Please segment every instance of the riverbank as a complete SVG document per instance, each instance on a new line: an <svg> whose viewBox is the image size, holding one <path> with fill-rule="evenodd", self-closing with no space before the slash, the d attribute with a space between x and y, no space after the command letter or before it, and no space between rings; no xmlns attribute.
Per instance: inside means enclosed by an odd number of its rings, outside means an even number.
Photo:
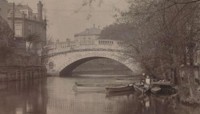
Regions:
<svg viewBox="0 0 200 114"><path fill-rule="evenodd" d="M46 77L46 68L43 66L0 66L0 82L12 81L23 80L31 80L37 78L41 78Z"/></svg>

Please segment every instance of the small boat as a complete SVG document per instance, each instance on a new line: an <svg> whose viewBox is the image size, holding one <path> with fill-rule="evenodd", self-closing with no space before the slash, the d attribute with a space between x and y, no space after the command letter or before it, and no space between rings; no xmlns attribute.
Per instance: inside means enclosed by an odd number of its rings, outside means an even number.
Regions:
<svg viewBox="0 0 200 114"><path fill-rule="evenodd" d="M171 86L172 85L170 81L162 80L158 80L160 81L154 81L150 84L155 85L162 85Z"/></svg>
<svg viewBox="0 0 200 114"><path fill-rule="evenodd" d="M160 90L161 92L161 88L157 86L153 87L152 86L151 91L152 93L157 94Z"/></svg>
<svg viewBox="0 0 200 114"><path fill-rule="evenodd" d="M135 84L134 86L135 90L136 90L143 93L146 93L150 90L144 86L146 85L139 85Z"/></svg>
<svg viewBox="0 0 200 114"><path fill-rule="evenodd" d="M89 82L91 83L88 83L84 82L86 83L80 82L75 82L75 86L79 86L88 87L102 87L106 88L104 87L115 86L121 86L125 84L117 83L93 83Z"/></svg>
<svg viewBox="0 0 200 114"><path fill-rule="evenodd" d="M75 92L105 92L105 89L102 87L88 86L74 86L73 89Z"/></svg>
<svg viewBox="0 0 200 114"><path fill-rule="evenodd" d="M108 93L106 94L106 98L109 98L117 96L129 96L135 92L133 91L124 91L120 92L114 92Z"/></svg>
<svg viewBox="0 0 200 114"><path fill-rule="evenodd" d="M107 93L115 93L129 91L134 91L134 88L132 84L128 84L130 85L123 86L111 87L107 87L106 90Z"/></svg>
<svg viewBox="0 0 200 114"><path fill-rule="evenodd" d="M85 83L75 82L75 85L78 86L96 86L92 83Z"/></svg>

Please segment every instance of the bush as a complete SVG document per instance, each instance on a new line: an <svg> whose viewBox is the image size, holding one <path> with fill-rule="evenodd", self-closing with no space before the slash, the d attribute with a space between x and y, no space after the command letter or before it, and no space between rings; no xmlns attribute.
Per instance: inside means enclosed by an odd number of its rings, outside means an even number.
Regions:
<svg viewBox="0 0 200 114"><path fill-rule="evenodd" d="M10 47L13 41L13 33L6 21L0 16L0 58L1 64L5 64L6 62L6 61L13 52L13 49Z"/></svg>

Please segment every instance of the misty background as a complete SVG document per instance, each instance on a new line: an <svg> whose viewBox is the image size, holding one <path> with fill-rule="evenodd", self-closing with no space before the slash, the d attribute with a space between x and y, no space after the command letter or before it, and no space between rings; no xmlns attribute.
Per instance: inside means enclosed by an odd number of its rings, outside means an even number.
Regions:
<svg viewBox="0 0 200 114"><path fill-rule="evenodd" d="M115 20L113 16L116 14L116 9L126 10L127 6L126 0L106 0L101 2L101 3L97 2L92 6L91 7L87 6L82 6L84 1L85 0L41 0L44 4L44 16L46 16L48 21L48 26L47 30L48 38L54 39L52 40L58 39L61 41L65 40L67 38L72 39L74 35L75 34L93 26L94 24L98 27L102 28L111 24L114 23ZM29 5L36 13L37 8L37 4L39 0L7 0L10 2L14 2L17 4L25 4Z"/></svg>

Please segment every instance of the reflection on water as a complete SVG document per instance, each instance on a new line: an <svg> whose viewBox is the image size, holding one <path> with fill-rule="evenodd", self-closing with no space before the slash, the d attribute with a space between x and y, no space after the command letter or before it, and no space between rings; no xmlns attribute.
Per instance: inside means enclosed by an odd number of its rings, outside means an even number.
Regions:
<svg viewBox="0 0 200 114"><path fill-rule="evenodd" d="M136 92L132 94L112 96L107 97L105 93L77 93L72 90L75 81L95 81L102 82L108 81L113 79L111 78L100 78L96 79L92 78L68 78L50 77L50 78L39 80L35 80L31 82L14 82L2 84L0 86L0 114L67 114L127 114L199 114L200 108L198 107L191 107L183 105L179 103L177 97L157 96L146 96Z"/></svg>
<svg viewBox="0 0 200 114"><path fill-rule="evenodd" d="M46 109L47 99L45 99L47 95L45 94L47 93L45 89L44 88L43 84L45 84L44 80L35 80L35 83L34 81L30 82L17 82L5 83L0 85L1 88L0 93L0 114L41 114L46 114Z"/></svg>

